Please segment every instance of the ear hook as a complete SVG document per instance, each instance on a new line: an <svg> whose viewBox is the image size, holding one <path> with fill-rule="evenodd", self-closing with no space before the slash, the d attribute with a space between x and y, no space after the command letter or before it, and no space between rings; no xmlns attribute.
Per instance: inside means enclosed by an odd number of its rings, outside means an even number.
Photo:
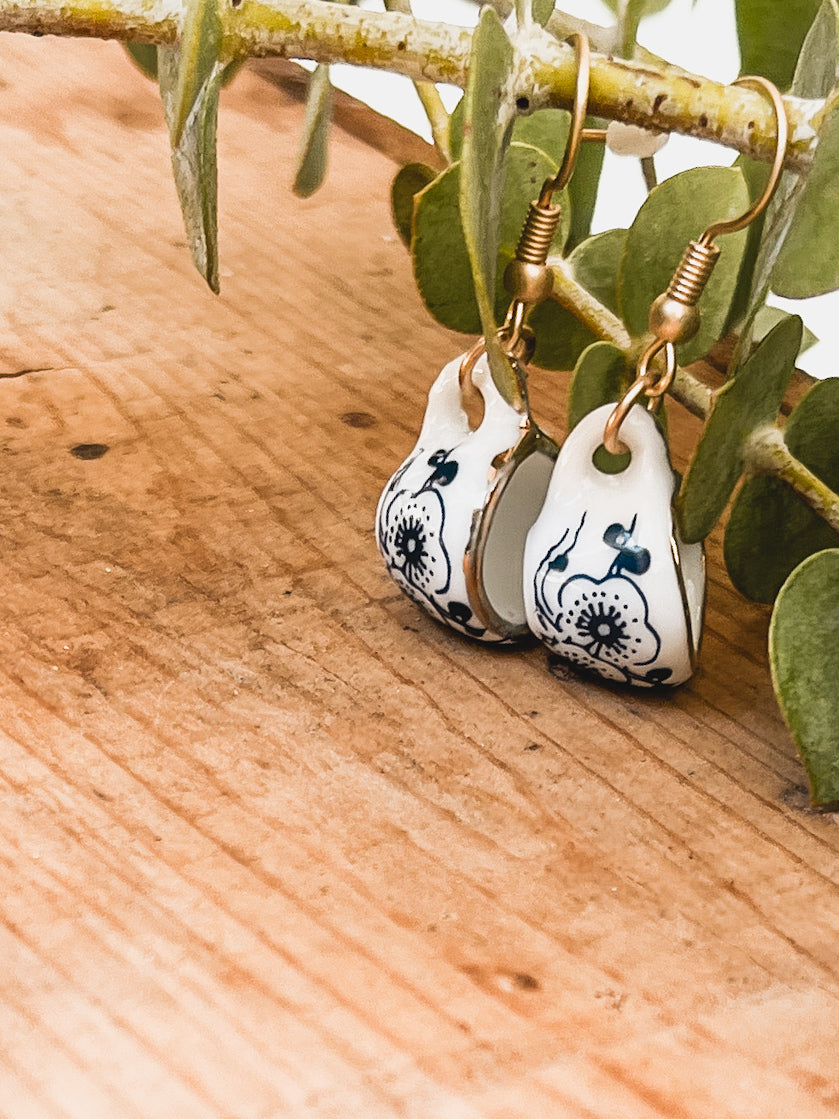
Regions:
<svg viewBox="0 0 839 1119"><path fill-rule="evenodd" d="M540 194L540 205L549 204L553 193L565 188L572 175L584 135L584 126L587 112L590 83L590 41L584 33L573 32L565 42L574 43L577 60L577 77L568 138L562 163L555 177L545 181Z"/></svg>
<svg viewBox="0 0 839 1119"><path fill-rule="evenodd" d="M690 242L667 288L652 304L649 315L649 328L655 337L640 357L635 381L608 419L604 433L603 444L611 454L625 453L626 448L619 437L620 426L633 402L643 393L649 398L648 408L656 408L672 383L676 371L675 344L690 340L699 330L700 312L696 305L710 277L721 250L714 242L716 237L744 229L764 212L778 184L785 159L789 133L789 127L781 94L772 83L760 76L744 76L732 84L756 86L770 94L776 118L776 149L768 181L759 198L739 217L716 222L709 226L698 240ZM651 361L661 350L665 350L666 372L658 377L650 368Z"/></svg>
<svg viewBox="0 0 839 1119"><path fill-rule="evenodd" d="M565 187L573 174L582 141L586 139L603 139L599 132L583 128L587 112L590 78L590 43L585 33L575 32L566 41L574 44L577 60L577 76L568 137L562 162L556 175L544 180L538 200L532 202L519 239L514 260L508 265L504 275L505 286L512 299L504 324L498 331L498 337L509 357L517 363L528 364L535 347L535 338L526 324L526 318L532 306L549 299L553 288L553 272L547 265L547 259L561 216L561 205L553 203L553 195ZM480 339L461 362L460 378L461 390L467 393L474 365L486 348L484 339Z"/></svg>
<svg viewBox="0 0 839 1119"><path fill-rule="evenodd" d="M789 126L782 98L776 86L765 78L755 75L749 75L737 79L732 85L752 86L765 91L772 100L776 121L776 149L768 181L761 195L744 214L738 218L720 221L709 226L700 239L701 243L708 244L718 236L728 233L736 232L746 227L763 213L771 199L777 186L782 172L788 144Z"/></svg>

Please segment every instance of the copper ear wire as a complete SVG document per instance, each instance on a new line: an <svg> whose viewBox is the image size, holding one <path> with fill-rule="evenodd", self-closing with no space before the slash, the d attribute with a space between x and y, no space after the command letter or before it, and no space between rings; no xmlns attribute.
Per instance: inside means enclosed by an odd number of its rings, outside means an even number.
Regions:
<svg viewBox="0 0 839 1119"><path fill-rule="evenodd" d="M590 43L585 33L574 32L566 41L574 43L577 59L577 77L568 138L562 162L555 176L550 177L543 183L538 200L532 202L519 239L514 259L507 267L504 277L505 286L512 299L503 325L496 334L509 358L520 365L526 365L533 356L535 341L532 331L526 326L526 319L531 307L548 299L553 289L553 272L547 265L548 254L561 218L561 205L553 203L553 195L566 186L572 175L583 139L601 140L605 134L598 130L585 130L584 124L587 113L590 73ZM481 338L463 358L460 369L461 393L468 394L473 369L478 359L486 350L486 340Z"/></svg>
<svg viewBox="0 0 839 1119"><path fill-rule="evenodd" d="M764 212L772 197L780 179L787 150L789 134L789 125L781 95L774 84L761 76L747 75L736 80L733 85L752 86L767 92L772 101L776 120L776 149L768 181L761 195L740 218L718 221L707 228L700 241L707 244L721 234L735 232L745 228Z"/></svg>
<svg viewBox="0 0 839 1119"><path fill-rule="evenodd" d="M656 336L639 358L636 380L608 418L604 431L603 444L611 454L625 453L627 449L619 437L620 425L633 404L642 393L648 397L648 408L655 409L672 383L676 371L675 344L690 340L699 330L700 314L697 304L712 273L721 250L714 242L716 237L744 229L763 213L772 198L781 176L788 143L789 126L780 92L772 83L760 76L744 76L732 84L756 86L770 94L776 118L776 149L768 181L758 199L740 217L713 222L698 240L690 242L665 292L658 296L650 308L649 329ZM650 363L661 350L665 350L666 372L658 377L650 371Z"/></svg>
<svg viewBox="0 0 839 1119"><path fill-rule="evenodd" d="M548 254L559 224L562 211L561 206L553 201L553 195L567 185L573 173L585 131L584 125L587 112L590 77L590 44L586 35L574 32L567 41L574 43L577 59L577 77L568 137L562 162L556 175L545 180L540 191L539 198L531 203L518 243L514 260L507 267L504 278L505 286L514 300L507 317L508 323L514 314L513 304L523 304L525 311L522 321L531 307L550 298L553 286L553 273L547 265Z"/></svg>
<svg viewBox="0 0 839 1119"><path fill-rule="evenodd" d="M540 197L540 202L545 199L550 202L552 194L564 188L570 180L575 167L583 137L590 85L590 73L591 67L589 38L583 33L574 31L566 41L574 43L577 59L577 77L568 138L562 163L554 179L548 179L543 185Z"/></svg>
<svg viewBox="0 0 839 1119"><path fill-rule="evenodd" d="M648 409L652 411L659 407L664 394L668 391L675 376L676 366L675 348L671 342L657 339L644 353L639 360L636 379L618 403L608 418L604 429L603 444L608 452L615 455L625 453L628 449L619 438L620 428L626 416L641 395L646 395L648 399ZM666 366L664 374L658 375L650 368L651 360L663 349Z"/></svg>

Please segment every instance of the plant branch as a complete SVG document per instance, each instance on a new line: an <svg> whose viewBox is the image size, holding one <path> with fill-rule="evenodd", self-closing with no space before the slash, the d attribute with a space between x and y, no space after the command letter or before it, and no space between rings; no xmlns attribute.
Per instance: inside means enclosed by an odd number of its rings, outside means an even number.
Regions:
<svg viewBox="0 0 839 1119"><path fill-rule="evenodd" d="M725 85L667 67L657 68L648 63L632 62L596 54L592 56L589 112L599 116L666 132L675 132L710 140L764 161L773 159L775 146L775 124L773 108L766 96L746 87ZM516 45L519 59L518 81L521 87L531 91L530 108L557 105L566 108L575 73L575 61L572 49L535 26L529 33L529 45L521 35ZM784 101L791 137L785 166L793 170L804 170L810 163L816 140L816 124L825 103L786 97Z"/></svg>
<svg viewBox="0 0 839 1119"><path fill-rule="evenodd" d="M434 145L445 164L451 163L450 131L449 126L450 116L445 107L436 85L432 82L416 81L414 86L430 126Z"/></svg>
<svg viewBox="0 0 839 1119"><path fill-rule="evenodd" d="M645 186L648 193L658 185L657 174L653 156L641 157L639 161Z"/></svg>
<svg viewBox="0 0 839 1119"><path fill-rule="evenodd" d="M752 434L746 446L746 467L749 473L772 475L786 483L809 507L829 524L835 531L839 533L839 496L797 459L790 452L779 429L771 424L759 429Z"/></svg>
<svg viewBox="0 0 839 1119"><path fill-rule="evenodd" d="M470 29L420 21L396 12L370 12L321 0L244 0L241 5L223 4L219 10L223 25L222 51L225 58L274 55L325 62L343 62L401 73L416 80L465 85L471 42ZM719 85L706 79L597 54L592 56L590 111L598 115L639 125L701 137L768 161L773 155L774 113L766 98L750 88ZM163 44L174 42L184 21L184 7L175 0L0 0L0 30L116 39ZM528 110L546 106L570 107L575 83L575 51L535 24L515 36L516 63L513 83ZM786 166L800 171L809 164L817 137L812 122L824 103L787 97L785 103L792 137Z"/></svg>
<svg viewBox="0 0 839 1119"><path fill-rule="evenodd" d="M713 400L713 391L685 368L677 366L676 374L669 393L693 415L705 421L710 413Z"/></svg>

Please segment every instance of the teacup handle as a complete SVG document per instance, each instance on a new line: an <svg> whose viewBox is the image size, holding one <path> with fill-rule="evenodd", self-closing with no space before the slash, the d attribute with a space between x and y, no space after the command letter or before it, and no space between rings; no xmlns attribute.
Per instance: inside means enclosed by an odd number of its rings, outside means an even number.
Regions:
<svg viewBox="0 0 839 1119"><path fill-rule="evenodd" d="M518 431L529 422L529 413L519 413L503 399L493 381L485 353L472 366L472 384L482 397L484 414L478 427L472 430L464 405L460 376L462 357L457 358L445 366L430 390L419 442L423 446L433 443L457 445L470 437L481 443L485 440L495 441L500 436L514 440Z"/></svg>
<svg viewBox="0 0 839 1119"><path fill-rule="evenodd" d="M675 478L669 463L663 438L650 438L655 426L652 417L637 405L627 416L624 441L631 454L630 461L620 473L612 475L604 474L594 462L594 454L601 444L603 427L614 405L603 405L582 420L573 438L569 437L563 448L563 472L557 475L555 485L562 485L565 478L572 477L579 488L590 488L595 493L602 487L618 487L625 491L643 492L648 504L669 508L672 501Z"/></svg>

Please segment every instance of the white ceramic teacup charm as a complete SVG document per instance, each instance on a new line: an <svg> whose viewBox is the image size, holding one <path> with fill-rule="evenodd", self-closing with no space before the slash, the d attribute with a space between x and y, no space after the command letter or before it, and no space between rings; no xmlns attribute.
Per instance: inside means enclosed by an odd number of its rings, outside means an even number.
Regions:
<svg viewBox="0 0 839 1119"><path fill-rule="evenodd" d="M623 420L620 434L632 457L622 473L606 474L595 465L592 457L602 443L605 423L615 407L607 404L587 415L570 434L559 454L543 510L529 533L524 560L525 597L530 628L556 655L610 680L645 686L681 684L694 672L704 604L704 556L701 544L683 545L678 538L671 510L675 479L663 438L653 417L639 405L633 406Z"/></svg>
<svg viewBox="0 0 839 1119"><path fill-rule="evenodd" d="M542 505L558 450L555 444L536 427L527 411L518 412L502 398L492 381L485 353L470 366L472 383L482 399L484 416L473 431L462 401L461 357L446 365L432 387L420 436L410 456L389 480L379 500L376 517L377 544L390 573L402 590L431 614L462 633L486 641L506 641L527 633L521 574L526 535Z"/></svg>

